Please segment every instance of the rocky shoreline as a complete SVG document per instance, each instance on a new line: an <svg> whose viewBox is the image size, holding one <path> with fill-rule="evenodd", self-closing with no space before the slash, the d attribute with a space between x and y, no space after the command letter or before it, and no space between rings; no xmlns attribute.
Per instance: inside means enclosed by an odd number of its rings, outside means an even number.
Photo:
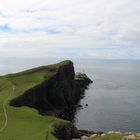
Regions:
<svg viewBox="0 0 140 140"><path fill-rule="evenodd" d="M113 131L110 131L106 133L100 132L94 132L91 134L90 135L91 130L90 132L83 130L88 133L86 133L86 134L77 139L71 139L74 140L92 140L96 139L94 140L98 139L98 140L106 138L107 140L107 137L112 137L112 138L111 140L117 139L115 137L119 137L118 138L117 140L140 140L140 133L128 132ZM114 136L114 139L113 137Z"/></svg>
<svg viewBox="0 0 140 140"><path fill-rule="evenodd" d="M85 130L79 130L72 124L68 124L70 125L60 126L58 127L54 135L56 135L56 137L60 140L140 140L140 133L129 132L113 131L109 131L105 133L101 131L97 132Z"/></svg>

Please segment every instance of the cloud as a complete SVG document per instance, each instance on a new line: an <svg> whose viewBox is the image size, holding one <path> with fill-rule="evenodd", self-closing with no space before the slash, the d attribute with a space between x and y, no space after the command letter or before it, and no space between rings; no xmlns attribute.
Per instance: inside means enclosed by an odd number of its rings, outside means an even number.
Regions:
<svg viewBox="0 0 140 140"><path fill-rule="evenodd" d="M9 52L13 50L13 54L20 56L26 54L31 55L39 55L44 54L44 49L51 49L52 51L47 54L54 54L55 48L59 48L62 52L62 48L72 48L76 51L71 54L76 54L80 56L79 52L84 55L89 57L118 58L140 58L140 17L139 19L140 7L139 9L140 1L138 0L119 0L115 1L109 0L73 0L69 1L63 0L46 0L48 1L40 0L23 0L25 1L15 0L10 1L8 0L0 0L0 52L6 55L10 55ZM64 53L70 53L68 51ZM79 48L76 50L74 48ZM90 52L89 49L86 48L90 48Z"/></svg>

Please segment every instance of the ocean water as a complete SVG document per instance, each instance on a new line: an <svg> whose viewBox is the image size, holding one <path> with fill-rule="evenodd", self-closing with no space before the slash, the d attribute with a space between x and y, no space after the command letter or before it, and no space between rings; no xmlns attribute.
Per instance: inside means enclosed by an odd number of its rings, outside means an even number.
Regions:
<svg viewBox="0 0 140 140"><path fill-rule="evenodd" d="M140 131L140 61L128 60L95 60L73 59L75 66L75 71L81 71L86 73L93 81L93 82L86 91L85 96L79 103L84 107L76 110L74 119L75 125L80 129L85 129L95 131L107 131L111 130L120 131ZM14 58L10 59L0 59L0 75L6 74L8 73L21 71L30 68L42 65L46 65L60 61L61 59L39 58L41 59L35 58L25 58L21 59ZM85 104L89 104L86 108Z"/></svg>
<svg viewBox="0 0 140 140"><path fill-rule="evenodd" d="M85 96L80 103L84 109L80 109L76 111L75 118L75 122L76 126L80 129L86 129L96 131L103 131L105 132L110 130L119 131L140 131L140 61L116 60L90 60L84 61L75 67L79 70L83 68L84 70L93 81L93 84L90 85L88 90L86 91ZM88 107L84 106L88 103Z"/></svg>

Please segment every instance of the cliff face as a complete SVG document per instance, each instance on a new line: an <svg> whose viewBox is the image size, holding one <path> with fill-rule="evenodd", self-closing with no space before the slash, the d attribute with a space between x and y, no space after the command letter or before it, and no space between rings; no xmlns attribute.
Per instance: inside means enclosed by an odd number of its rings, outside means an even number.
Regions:
<svg viewBox="0 0 140 140"><path fill-rule="evenodd" d="M56 128L56 129L54 133L55 136L60 140L69 140L76 139L80 139L80 133L78 129L72 124L68 124L66 125L62 125L54 127Z"/></svg>
<svg viewBox="0 0 140 140"><path fill-rule="evenodd" d="M51 110L60 107L67 107L76 104L87 85L92 82L87 76L81 79L77 78L75 80L75 74L73 64L74 63L68 60L63 62L62 62L53 66L52 65L45 68L46 70L46 74L44 77L44 81L32 88L26 91L20 96L10 101L10 105L16 107L27 106L35 108L39 110Z"/></svg>

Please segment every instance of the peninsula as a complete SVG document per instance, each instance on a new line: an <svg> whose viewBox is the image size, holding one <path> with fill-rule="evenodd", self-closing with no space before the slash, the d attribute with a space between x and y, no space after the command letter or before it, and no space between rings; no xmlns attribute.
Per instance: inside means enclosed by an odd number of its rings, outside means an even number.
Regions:
<svg viewBox="0 0 140 140"><path fill-rule="evenodd" d="M74 127L72 123L59 117L62 112L68 108L75 107L89 84L93 81L89 79L86 74L82 73L75 74L73 62L69 60L67 60L56 64L34 68L32 69L17 73L5 75L0 77L0 104L1 112L0 135L0 139L4 139L8 138L9 139L20 140L24 139L37 140L46 140L70 139L74 138L79 137L78 130ZM62 131L62 129L67 129L67 131Z"/></svg>

